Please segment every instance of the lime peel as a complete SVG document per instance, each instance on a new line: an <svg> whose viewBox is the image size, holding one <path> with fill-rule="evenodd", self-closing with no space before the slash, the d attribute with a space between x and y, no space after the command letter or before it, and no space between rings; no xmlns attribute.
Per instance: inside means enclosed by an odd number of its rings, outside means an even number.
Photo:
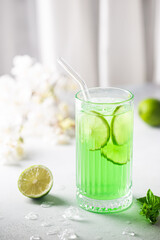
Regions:
<svg viewBox="0 0 160 240"><path fill-rule="evenodd" d="M81 117L81 124L82 130L80 131L82 136L81 137L83 142L85 140L88 145L90 150L98 150L105 146L109 140L110 136L110 128L108 123L106 119L99 113L95 111L91 111L90 114L83 114Z"/></svg>
<svg viewBox="0 0 160 240"><path fill-rule="evenodd" d="M138 112L140 116L142 119L143 120L148 124L152 126L160 126L160 100L153 98L147 98L140 102L138 108Z"/></svg>
<svg viewBox="0 0 160 240"><path fill-rule="evenodd" d="M130 161L130 155L129 157L130 152L128 150L128 145L125 145L121 146L115 145L111 143L108 144L101 149L101 155L107 159L109 161L117 165L123 165Z"/></svg>
<svg viewBox="0 0 160 240"><path fill-rule="evenodd" d="M53 185L53 176L51 171L46 167L42 165L34 165L24 170L19 177L18 182L18 187L20 192L25 196L31 198L39 198L48 194L51 189Z"/></svg>
<svg viewBox="0 0 160 240"><path fill-rule="evenodd" d="M123 105L122 105L120 106L119 106L115 109L113 114L115 114L112 119L111 124L111 136L112 140L115 145L123 145L127 143L131 135L132 127L132 111L128 111L124 112L125 110Z"/></svg>

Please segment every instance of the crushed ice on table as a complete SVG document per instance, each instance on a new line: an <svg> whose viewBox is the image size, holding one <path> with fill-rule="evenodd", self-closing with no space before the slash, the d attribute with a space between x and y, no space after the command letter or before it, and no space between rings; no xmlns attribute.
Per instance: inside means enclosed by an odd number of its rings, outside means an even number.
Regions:
<svg viewBox="0 0 160 240"><path fill-rule="evenodd" d="M42 228L43 227L47 227L54 226L54 223L51 221L45 221L41 223Z"/></svg>
<svg viewBox="0 0 160 240"><path fill-rule="evenodd" d="M36 235L32 236L31 235L30 240L41 240L42 238L40 236Z"/></svg>
<svg viewBox="0 0 160 240"><path fill-rule="evenodd" d="M35 212L32 212L28 213L26 216L25 214L25 219L32 220L37 220L38 218L38 214L34 213Z"/></svg>
<svg viewBox="0 0 160 240"><path fill-rule="evenodd" d="M78 237L75 233L73 229L66 229L64 230L58 234L59 239L64 240L71 240L78 239Z"/></svg>
<svg viewBox="0 0 160 240"><path fill-rule="evenodd" d="M41 207L45 208L49 208L53 206L54 204L53 200L52 202L46 201L47 202L43 202L41 205Z"/></svg>
<svg viewBox="0 0 160 240"><path fill-rule="evenodd" d="M55 224L55 219L51 216L48 217L43 219L42 223L41 221L41 226L44 227L48 227L56 225Z"/></svg>
<svg viewBox="0 0 160 240"><path fill-rule="evenodd" d="M57 227L50 229L47 233L47 235L58 235L58 234L60 230L60 228L58 227Z"/></svg>
<svg viewBox="0 0 160 240"><path fill-rule="evenodd" d="M134 232L124 231L123 230L122 235L134 236L133 237L136 235Z"/></svg>
<svg viewBox="0 0 160 240"><path fill-rule="evenodd" d="M76 207L70 206L70 207L66 209L63 215L64 218L67 219L74 220L77 221L75 220L79 221L82 220L82 216L81 216L78 208Z"/></svg>

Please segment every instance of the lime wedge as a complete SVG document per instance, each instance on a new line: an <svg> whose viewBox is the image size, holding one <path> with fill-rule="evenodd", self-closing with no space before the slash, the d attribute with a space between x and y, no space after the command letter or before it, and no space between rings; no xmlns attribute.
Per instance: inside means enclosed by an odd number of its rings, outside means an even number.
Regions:
<svg viewBox="0 0 160 240"><path fill-rule="evenodd" d="M128 150L128 145L124 145L122 146L114 145L113 143L109 143L101 149L101 154L108 160L116 164L122 165L127 163L130 159L129 153Z"/></svg>
<svg viewBox="0 0 160 240"><path fill-rule="evenodd" d="M51 172L47 167L40 165L34 165L24 170L19 177L18 182L18 187L21 193L26 196L32 198L39 198L47 194L51 189L53 185L53 177Z"/></svg>
<svg viewBox="0 0 160 240"><path fill-rule="evenodd" d="M122 145L128 142L129 138L131 137L133 121L132 111L129 111L125 112L124 106L118 106L115 110L114 112L115 116L113 116L111 123L111 135L113 143L117 145Z"/></svg>
<svg viewBox="0 0 160 240"><path fill-rule="evenodd" d="M80 120L80 134L81 140L84 144L85 141L87 145L90 150L97 150L106 145L110 137L110 129L109 125L107 121L100 113L93 111L89 113L86 113L88 114L83 113Z"/></svg>

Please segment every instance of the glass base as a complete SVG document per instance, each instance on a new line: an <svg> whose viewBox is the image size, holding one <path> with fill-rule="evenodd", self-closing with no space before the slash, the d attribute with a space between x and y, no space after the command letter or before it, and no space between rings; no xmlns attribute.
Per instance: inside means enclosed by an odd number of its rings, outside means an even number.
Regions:
<svg viewBox="0 0 160 240"><path fill-rule="evenodd" d="M88 211L100 213L108 213L119 212L124 210L128 208L132 203L132 190L130 190L127 195L124 196L120 198L111 200L98 200L90 198L87 197L82 195L78 190L77 193L77 201L79 206L84 209Z"/></svg>

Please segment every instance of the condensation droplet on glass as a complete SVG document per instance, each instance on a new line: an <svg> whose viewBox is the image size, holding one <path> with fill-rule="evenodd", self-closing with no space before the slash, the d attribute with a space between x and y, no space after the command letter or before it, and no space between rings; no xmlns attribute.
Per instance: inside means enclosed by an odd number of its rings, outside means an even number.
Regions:
<svg viewBox="0 0 160 240"><path fill-rule="evenodd" d="M43 202L41 205L41 207L45 208L49 208L53 206L54 204L53 200L52 202Z"/></svg>
<svg viewBox="0 0 160 240"><path fill-rule="evenodd" d="M38 214L34 213L35 212L32 212L28 213L26 216L25 214L25 219L32 220L37 220L38 218Z"/></svg>
<svg viewBox="0 0 160 240"><path fill-rule="evenodd" d="M65 229L65 230L59 233L58 235L59 239L64 240L71 240L78 239L78 237L75 233L73 229Z"/></svg>
<svg viewBox="0 0 160 240"><path fill-rule="evenodd" d="M79 221L83 219L82 218L80 215L79 209L75 207L70 206L70 207L66 209L63 215L64 218L66 219L66 218L71 220L75 220Z"/></svg>
<svg viewBox="0 0 160 240"><path fill-rule="evenodd" d="M36 235L32 236L31 235L30 240L41 240L42 238L40 236Z"/></svg>

